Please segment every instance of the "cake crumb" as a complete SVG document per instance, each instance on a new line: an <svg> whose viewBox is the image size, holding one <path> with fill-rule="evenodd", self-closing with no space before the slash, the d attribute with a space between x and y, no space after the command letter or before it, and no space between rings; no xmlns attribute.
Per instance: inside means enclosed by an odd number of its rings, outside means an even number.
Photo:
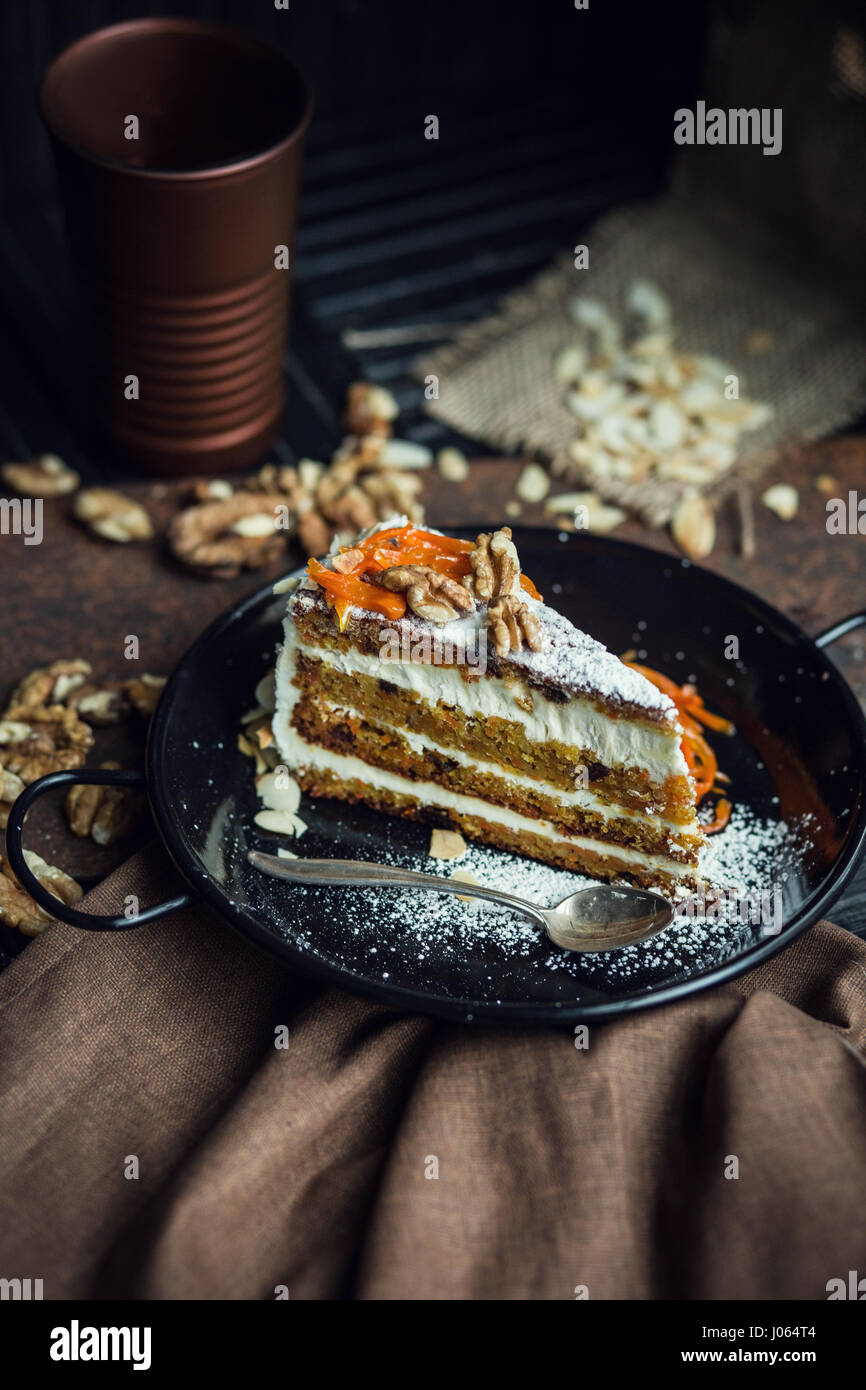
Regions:
<svg viewBox="0 0 866 1390"><path fill-rule="evenodd" d="M467 846L463 836L459 832L435 828L431 834L430 844L428 853L431 858L442 860L459 859L466 853Z"/></svg>

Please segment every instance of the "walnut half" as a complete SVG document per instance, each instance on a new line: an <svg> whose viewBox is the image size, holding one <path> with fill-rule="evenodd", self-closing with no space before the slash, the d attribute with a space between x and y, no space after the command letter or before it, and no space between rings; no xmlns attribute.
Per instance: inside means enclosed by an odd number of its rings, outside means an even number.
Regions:
<svg viewBox="0 0 866 1390"><path fill-rule="evenodd" d="M427 566L399 565L388 568L375 576L375 582L392 591L405 593L408 605L412 611L425 620L438 624L444 624L474 609L474 601L465 586Z"/></svg>
<svg viewBox="0 0 866 1390"><path fill-rule="evenodd" d="M279 525L288 500L281 493L239 492L226 499L207 502L187 508L173 518L168 531L169 546L176 559L200 576L215 579L234 578L244 569L257 569L272 562L285 550L287 532Z"/></svg>
<svg viewBox="0 0 866 1390"><path fill-rule="evenodd" d="M496 654L502 657L513 651L519 651L524 642L531 651L540 651L542 647L541 629L537 618L529 610L526 604L513 596L506 596L491 604L486 613L486 625L491 634Z"/></svg>
<svg viewBox="0 0 866 1390"><path fill-rule="evenodd" d="M487 602L515 593L519 585L520 563L510 527L504 527L493 533L482 533L478 535L475 546L469 557L473 576L467 578L467 587L471 587L480 600Z"/></svg>

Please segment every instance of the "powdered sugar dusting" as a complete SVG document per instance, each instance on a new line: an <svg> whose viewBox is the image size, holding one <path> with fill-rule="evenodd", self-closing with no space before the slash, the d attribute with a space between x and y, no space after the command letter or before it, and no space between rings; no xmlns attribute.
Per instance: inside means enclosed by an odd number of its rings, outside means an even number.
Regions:
<svg viewBox="0 0 866 1390"><path fill-rule="evenodd" d="M562 951L543 938L537 927L508 908L421 891L346 892L339 897L339 924L332 909L328 916L333 929L339 931L361 968L385 980L407 963L421 984L429 961L431 983L441 980L442 962L452 960L456 970L471 962L473 984L485 998L508 998L509 962L539 972L539 977L560 977L567 993L569 979L603 992L644 987L726 959L773 928L772 923L744 922L736 905L745 897L773 902L784 897L786 883L808 845L808 826L792 828L779 821L761 820L746 807L737 806L726 829L708 842L701 868L721 894L702 911L700 902L683 902L672 925L651 940L614 951L582 955ZM477 882L549 907L593 881L589 878L472 843L463 856L447 868L467 871ZM425 853L389 837L378 848L376 860L429 873L442 873L442 867ZM312 920L322 921L322 889L294 889L308 902ZM313 930L303 944L314 951L322 944ZM482 981L476 975L480 959L490 968Z"/></svg>

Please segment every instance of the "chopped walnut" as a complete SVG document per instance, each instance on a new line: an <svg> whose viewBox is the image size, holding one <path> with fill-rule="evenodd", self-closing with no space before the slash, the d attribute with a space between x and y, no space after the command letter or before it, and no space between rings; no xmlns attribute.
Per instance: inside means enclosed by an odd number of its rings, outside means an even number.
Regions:
<svg viewBox="0 0 866 1390"><path fill-rule="evenodd" d="M24 783L18 775L0 766L0 801L7 803L13 802L24 788Z"/></svg>
<svg viewBox="0 0 866 1390"><path fill-rule="evenodd" d="M422 486L422 479L416 475L389 468L364 475L359 485L374 505L379 521L396 514L405 514L412 523L424 522L424 510L417 500L417 495Z"/></svg>
<svg viewBox="0 0 866 1390"><path fill-rule="evenodd" d="M333 529L324 517L316 510L310 510L299 515L297 526L298 538L305 551L309 555L317 556L325 554L328 550L334 533Z"/></svg>
<svg viewBox="0 0 866 1390"><path fill-rule="evenodd" d="M142 818L144 803L140 794L130 787L105 785L75 784L66 795L64 807L69 827L73 834L81 838L91 837L97 844L107 847L132 834ZM99 765L103 769L117 769L120 765L115 762L103 762Z"/></svg>
<svg viewBox="0 0 866 1390"><path fill-rule="evenodd" d="M0 922L9 927L20 929L24 934L30 936L39 934L52 920L22 889L13 875L7 861L0 860Z"/></svg>
<svg viewBox="0 0 866 1390"><path fill-rule="evenodd" d="M481 533L477 538L475 547L469 556L472 573L472 587L476 596L483 601L488 601L512 594L518 590L520 571L520 564L510 527L504 527L494 533Z"/></svg>
<svg viewBox="0 0 866 1390"><path fill-rule="evenodd" d="M53 919L36 904L23 889L15 876L7 860L0 860L0 921L11 927L16 927L28 936L36 935L42 932ZM61 901L70 906L76 905L82 899L83 891L78 883L63 871L47 863L33 852L25 851L25 858L28 866L42 885Z"/></svg>
<svg viewBox="0 0 866 1390"><path fill-rule="evenodd" d="M125 721L130 715L130 705L121 682L108 682L102 687L87 682L77 689L68 700L69 707L75 710L82 719L92 727L105 727L115 725Z"/></svg>
<svg viewBox="0 0 866 1390"><path fill-rule="evenodd" d="M332 511L347 489L355 485L357 477L363 467L363 460L357 455L350 455L334 463L319 477L314 500L316 506L323 516L335 521L339 518L332 515Z"/></svg>
<svg viewBox="0 0 866 1390"><path fill-rule="evenodd" d="M256 569L271 562L284 551L287 531L277 526L277 519L286 505L286 497L278 493L240 492L227 499L204 503L181 511L170 523L168 534L170 548L175 557L194 572L207 578L234 578L244 569ZM236 528L244 518L260 517L268 521L259 534L244 534Z"/></svg>
<svg viewBox="0 0 866 1390"><path fill-rule="evenodd" d="M36 708L24 705L12 705L7 708L0 723L0 767L14 774L27 784L52 771L81 767L93 741L93 735L87 724L80 720L74 710L58 705Z"/></svg>
<svg viewBox="0 0 866 1390"><path fill-rule="evenodd" d="M378 435L388 437L392 431L392 423L399 413L399 407L393 395L383 387L362 381L353 384L349 387L346 412L346 426L351 434L359 436Z"/></svg>
<svg viewBox="0 0 866 1390"><path fill-rule="evenodd" d="M154 533L149 515L140 503L115 490L106 488L89 488L78 493L73 504L74 515L87 526L90 531L102 538L119 543L150 539Z"/></svg>
<svg viewBox="0 0 866 1390"><path fill-rule="evenodd" d="M474 602L471 595L462 584L426 566L392 566L375 575L375 582L392 591L405 593L409 608L423 619L439 624L447 623L460 615L473 610Z"/></svg>
<svg viewBox="0 0 866 1390"><path fill-rule="evenodd" d="M19 706L31 709L72 702L70 698L84 685L92 669L88 661L81 659L59 659L45 667L36 668L19 682L9 699L8 706Z"/></svg>
<svg viewBox="0 0 866 1390"><path fill-rule="evenodd" d="M234 488L228 481L217 479L200 479L195 482L189 496L190 503L201 503L218 500L226 500L234 495Z"/></svg>
<svg viewBox="0 0 866 1390"><path fill-rule="evenodd" d="M137 713L146 720L150 719L154 713L163 689L168 678L145 673L140 677L125 682L123 689L126 696Z"/></svg>
<svg viewBox="0 0 866 1390"><path fill-rule="evenodd" d="M542 647L541 629L537 618L519 598L509 595L496 600L487 610L486 625L491 634L496 654L501 657L507 655L509 651L519 651L524 642L532 651L540 651Z"/></svg>
<svg viewBox="0 0 866 1390"><path fill-rule="evenodd" d="M80 486L80 475L55 454L42 454L26 461L5 463L0 470L3 481L16 492L24 496L48 499L63 496L75 491Z"/></svg>
<svg viewBox="0 0 866 1390"><path fill-rule="evenodd" d="M432 456L423 446L390 438L392 421L398 413L397 403L385 389L368 383L355 383L349 392L347 424L350 431L327 466L310 459L302 459L296 470L269 465L258 476L276 491L292 487L297 537L307 554L323 555L338 537L350 542L359 533L395 515L405 515L412 524L423 524L425 511L417 498L422 482L408 470L426 466Z"/></svg>
<svg viewBox="0 0 866 1390"><path fill-rule="evenodd" d="M329 504L325 512L329 520L333 522L340 531L356 534L376 524L379 518L377 510L361 485L353 484Z"/></svg>
<svg viewBox="0 0 866 1390"><path fill-rule="evenodd" d="M251 485L252 489L268 494L279 494L292 505L296 504L300 487L298 471L290 466L270 463L263 466L258 472Z"/></svg>
<svg viewBox="0 0 866 1390"><path fill-rule="evenodd" d="M17 797L24 788L24 783L20 777L0 765L0 828L5 828L8 822L8 818L12 805Z"/></svg>

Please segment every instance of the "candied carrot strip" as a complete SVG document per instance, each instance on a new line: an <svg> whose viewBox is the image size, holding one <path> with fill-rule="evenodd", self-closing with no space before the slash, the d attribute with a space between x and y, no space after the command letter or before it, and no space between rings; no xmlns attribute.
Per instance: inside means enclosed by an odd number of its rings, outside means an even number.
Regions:
<svg viewBox="0 0 866 1390"><path fill-rule="evenodd" d="M352 606L381 613L392 620L400 619L406 612L406 596L364 582L354 574L341 574L331 570L314 558L308 561L308 571L313 579L324 589L335 606L339 603L342 607L342 613L338 611L342 627L344 613Z"/></svg>
<svg viewBox="0 0 866 1390"><path fill-rule="evenodd" d="M712 822L703 826L704 833L707 835L717 833L725 827L729 821L732 809L731 803L727 798L722 798L717 802L715 816Z"/></svg>
<svg viewBox="0 0 866 1390"><path fill-rule="evenodd" d="M382 542L397 539L403 544L429 546L433 551L444 554L469 554L474 547L473 542L434 533L411 526L404 526L375 532L359 545L361 549L376 549Z"/></svg>
<svg viewBox="0 0 866 1390"><path fill-rule="evenodd" d="M401 564L424 564L451 578L462 580L470 571L469 556L474 548L473 542L453 537L443 536L411 526L404 526L376 532L356 547L364 552L365 560L351 572L357 574ZM520 575L520 586L532 597L540 601L542 597L532 580L525 574Z"/></svg>

